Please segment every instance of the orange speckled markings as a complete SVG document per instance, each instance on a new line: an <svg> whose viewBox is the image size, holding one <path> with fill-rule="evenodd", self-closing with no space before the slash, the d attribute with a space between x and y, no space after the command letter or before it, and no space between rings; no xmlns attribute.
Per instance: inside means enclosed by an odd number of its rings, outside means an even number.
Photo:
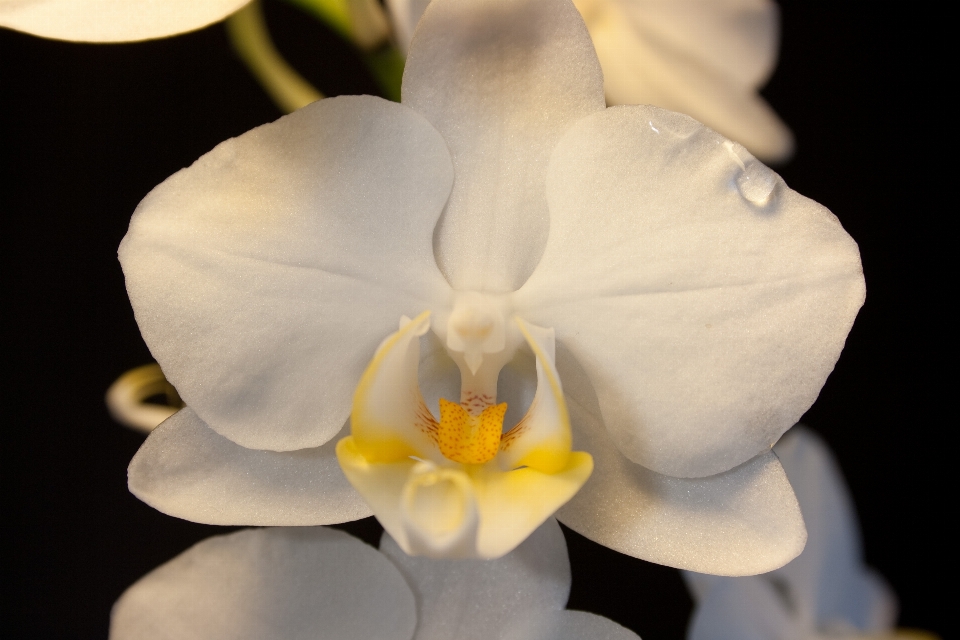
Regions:
<svg viewBox="0 0 960 640"><path fill-rule="evenodd" d="M436 443L438 439L438 424L436 420L421 398L418 405L417 416L415 423L418 429L429 437Z"/></svg>
<svg viewBox="0 0 960 640"><path fill-rule="evenodd" d="M486 408L493 404L493 398L487 394L479 394L472 392L466 392L461 399L460 404L473 415L478 416Z"/></svg>
<svg viewBox="0 0 960 640"><path fill-rule="evenodd" d="M507 404L503 403L486 407L478 416L471 415L462 405L440 398L440 420L438 436L438 442L441 453L450 460L464 464L483 464L493 459L498 453Z"/></svg>

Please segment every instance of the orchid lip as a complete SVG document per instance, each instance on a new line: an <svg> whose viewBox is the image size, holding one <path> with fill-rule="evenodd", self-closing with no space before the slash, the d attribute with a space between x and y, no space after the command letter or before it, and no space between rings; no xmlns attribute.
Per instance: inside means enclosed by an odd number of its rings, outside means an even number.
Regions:
<svg viewBox="0 0 960 640"><path fill-rule="evenodd" d="M420 339L431 327L429 310L412 319L402 317L399 330L382 343L356 389L350 435L339 442L336 453L347 478L364 497L382 524L408 553L438 557L498 557L514 548L579 489L592 471L592 460L588 454L572 452L569 420L553 358L553 331L527 324L515 316L508 323L501 305L487 304L483 294L459 297L446 321L447 346L452 333L475 338L481 350L496 328L499 352L491 347L481 365L472 372L462 352L446 350L461 368L461 401L439 399L439 421L426 405L418 385ZM501 368L517 349L519 339L527 341L537 360L538 387L525 417L504 434L503 424L507 403L496 403L496 382ZM505 520L516 520L516 510L531 514L521 526L503 524Z"/></svg>

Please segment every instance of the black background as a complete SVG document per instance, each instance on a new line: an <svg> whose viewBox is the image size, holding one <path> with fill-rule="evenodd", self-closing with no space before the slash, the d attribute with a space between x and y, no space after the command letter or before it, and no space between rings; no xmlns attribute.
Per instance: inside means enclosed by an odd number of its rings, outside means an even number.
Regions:
<svg viewBox="0 0 960 640"><path fill-rule="evenodd" d="M230 50L221 24L197 33L148 43L101 46L55 42L0 29L0 84L2 172L4 367L7 373L2 447L5 599L4 636L22 638L106 638L110 606L128 584L197 541L226 529L193 524L157 513L127 493L124 471L144 437L112 422L102 402L104 390L120 373L150 360L129 308L115 251L137 202L155 185L217 144L280 115ZM940 187L919 142L918 129L932 130L916 68L923 60L909 19L872 2L783 2L783 42L778 70L764 93L798 136L798 155L779 171L793 188L829 206L860 245L869 295L836 369L804 421L827 438L849 479L864 529L867 560L891 581L902 602L901 624L952 635L939 576L951 565L946 517L955 502L943 488L947 462L941 434L953 425L940 416L949 397L939 366L946 358L942 253L936 249L945 208L930 206ZM601 613L639 632L645 640L681 639L691 605L676 571L606 551L568 531L575 579L570 607ZM269 0L266 13L279 46L291 62L328 95L377 92L351 48L288 5ZM366 521L348 527L373 541L379 525Z"/></svg>

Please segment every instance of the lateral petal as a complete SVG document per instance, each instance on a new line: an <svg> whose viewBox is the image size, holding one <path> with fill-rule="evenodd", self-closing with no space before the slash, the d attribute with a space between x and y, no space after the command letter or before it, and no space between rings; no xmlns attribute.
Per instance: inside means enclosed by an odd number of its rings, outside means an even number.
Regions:
<svg viewBox="0 0 960 640"><path fill-rule="evenodd" d="M581 117L604 108L602 75L590 38L576 9L566 0L492 0L481 2L436 0L427 7L412 41L403 80L403 104L417 111L437 128L450 148L457 179L436 232L435 252L441 270L455 290L500 293L516 290L531 274L542 252L550 222L543 186L550 154L564 131Z"/></svg>
<svg viewBox="0 0 960 640"><path fill-rule="evenodd" d="M128 471L128 481L131 492L149 505L169 515L204 524L276 526L331 524L356 520L371 515L371 511L362 497L349 483L341 470L335 455L336 437L322 447L289 452L279 452L245 449L213 431L189 408L184 408L167 420L151 433L131 462ZM345 436L349 428L344 427L341 433Z"/></svg>
<svg viewBox="0 0 960 640"><path fill-rule="evenodd" d="M200 2L182 2L175 0L18 0L0 2L0 26L11 28L43 37L82 42L113 42L136 41L164 37L198 29L223 19L246 4L251 0L204 0Z"/></svg>
<svg viewBox="0 0 960 640"><path fill-rule="evenodd" d="M406 107L368 96L324 99L281 119L227 141L153 190L138 207L119 253L135 314L146 342L185 402L214 430L246 448L288 450L320 446L338 432L349 415L352 391L382 338L394 331L400 315L412 316L446 300L450 290L434 264L432 232L452 184L452 167L443 139L423 118Z"/></svg>
<svg viewBox="0 0 960 640"><path fill-rule="evenodd" d="M609 432L625 456L660 474L689 477L714 475L738 465L763 452L811 405L836 361L865 294L858 248L829 211L796 193L738 145L729 142L688 117L652 107L615 107L580 120L564 137L553 156L547 187L552 219L549 242L537 271L514 297L518 314L534 323L555 328L558 342L566 345L591 377Z"/></svg>
<svg viewBox="0 0 960 640"><path fill-rule="evenodd" d="M410 640L416 625L416 612L413 594L396 568L380 553L343 532L318 527L251 529L206 539L140 579L123 593L112 610L109 640L259 640L278 637L287 640L315 640L320 628L324 637L346 640Z"/></svg>

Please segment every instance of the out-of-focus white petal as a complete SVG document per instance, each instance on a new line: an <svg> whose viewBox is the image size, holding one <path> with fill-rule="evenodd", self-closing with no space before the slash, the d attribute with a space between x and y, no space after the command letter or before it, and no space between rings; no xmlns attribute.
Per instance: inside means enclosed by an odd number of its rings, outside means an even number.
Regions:
<svg viewBox="0 0 960 640"><path fill-rule="evenodd" d="M816 434L798 424L775 445L774 450L780 459L799 500L809 534L808 544L801 556L770 576L788 585L801 614L821 627L828 627L832 621L843 621L863 631L888 631L895 622L897 610L896 598L883 579L863 565L860 535L853 504L839 468L828 448Z"/></svg>
<svg viewBox="0 0 960 640"><path fill-rule="evenodd" d="M739 84L703 62L658 44L649 37L638 37L626 20L613 21L602 37L596 36L594 40L604 71L606 97L611 104L651 104L690 115L730 138L744 145L762 159L769 161L785 160L793 152L793 138L791 132L753 87Z"/></svg>
<svg viewBox="0 0 960 640"><path fill-rule="evenodd" d="M408 49L417 25L430 1L431 0L384 0L386 4L394 30L394 36L397 45L405 54Z"/></svg>
<svg viewBox="0 0 960 640"><path fill-rule="evenodd" d="M691 477L712 475L733 468L765 450L812 404L838 357L865 293L858 248L829 210L789 189L780 178L746 152L688 117L652 107L616 107L580 120L563 138L553 155L547 185L551 219L550 237L540 264L525 286L514 295L518 315L539 325L555 327L558 344L566 345L587 372L598 395L604 421L619 449L632 460L665 475Z"/></svg>
<svg viewBox="0 0 960 640"><path fill-rule="evenodd" d="M611 620L601 616L585 612L564 610L532 613L512 626L501 636L499 640L638 640L639 636Z"/></svg>
<svg viewBox="0 0 960 640"><path fill-rule="evenodd" d="M721 575L747 575L767 571L782 566L802 551L806 536L800 511L785 475L775 456L768 452L724 473L704 478L677 478L658 474L628 460L616 450L598 419L591 415L575 400L568 396L568 405L574 429L574 446L594 455L595 468L593 474L577 494L556 514L561 522L598 543L631 556L674 567Z"/></svg>
<svg viewBox="0 0 960 640"><path fill-rule="evenodd" d="M770 582L759 575L720 581L704 600L699 602L691 620L687 636L688 640L791 640L805 638L802 627L789 613L788 605Z"/></svg>
<svg viewBox="0 0 960 640"><path fill-rule="evenodd" d="M342 532L321 528L276 528L250 530L209 538L139 580L120 597L112 612L110 640L261 640L269 638L288 640L315 640L320 637L341 640L410 640L416 625L416 607L413 595L397 569L377 551Z"/></svg>
<svg viewBox="0 0 960 640"><path fill-rule="evenodd" d="M715 585L726 578L723 576L699 573L691 571L681 571L682 577L693 599L695 604L705 599Z"/></svg>
<svg viewBox="0 0 960 640"><path fill-rule="evenodd" d="M144 40L164 37L201 28L223 19L249 2L250 0L3 0L0 4L0 25L44 37L66 40L92 42L115 42Z"/></svg>
<svg viewBox="0 0 960 640"><path fill-rule="evenodd" d="M349 415L352 392L381 339L395 330L398 318L442 304L449 290L434 262L431 238L453 179L449 155L439 133L411 109L371 96L324 99L281 119L227 141L154 189L139 206L119 252L130 298L145 341L184 400L212 429L241 445L255 449L292 450L322 445L338 432Z"/></svg>
<svg viewBox="0 0 960 640"><path fill-rule="evenodd" d="M290 452L261 451L241 447L213 431L189 408L184 408L152 432L131 462L127 473L130 491L143 501L164 513L196 522L221 525L260 525L265 526L330 524L360 519L372 513L359 493L348 483L337 461L334 450L339 435L321 447ZM350 431L344 426L343 435Z"/></svg>
<svg viewBox="0 0 960 640"><path fill-rule="evenodd" d="M412 42L403 81L403 103L424 115L442 134L449 147L457 175L453 190L436 233L436 254L439 267L455 290L501 293L516 290L532 272L542 252L550 222L543 185L550 155L562 133L579 118L604 108L601 70L588 34L574 7L562 0L491 0L483 2L433 1L426 10Z"/></svg>
<svg viewBox="0 0 960 640"><path fill-rule="evenodd" d="M899 638L902 634L891 631L897 615L896 597L883 578L862 564L859 534L852 503L838 467L826 446L815 434L798 424L774 448L797 494L809 532L809 544L800 556L782 568L755 578L720 578L684 572L684 577L696 597L698 608L694 616L692 640L724 640L728 638L787 638L856 637ZM779 635L772 633L771 629L779 629Z"/></svg>
<svg viewBox="0 0 960 640"><path fill-rule="evenodd" d="M772 0L613 0L608 3L622 10L639 38L650 41L655 47L672 51L676 56L695 60L714 69L729 80L744 87L755 88L768 78L775 64L779 45L779 9Z"/></svg>
<svg viewBox="0 0 960 640"><path fill-rule="evenodd" d="M565 540L558 524L551 518L510 554L495 560L438 560L408 556L386 532L381 541L380 550L393 561L412 589L417 603L419 623L415 640L488 640L498 637L517 618L540 612L559 610L565 606L569 593L571 581L570 569Z"/></svg>

